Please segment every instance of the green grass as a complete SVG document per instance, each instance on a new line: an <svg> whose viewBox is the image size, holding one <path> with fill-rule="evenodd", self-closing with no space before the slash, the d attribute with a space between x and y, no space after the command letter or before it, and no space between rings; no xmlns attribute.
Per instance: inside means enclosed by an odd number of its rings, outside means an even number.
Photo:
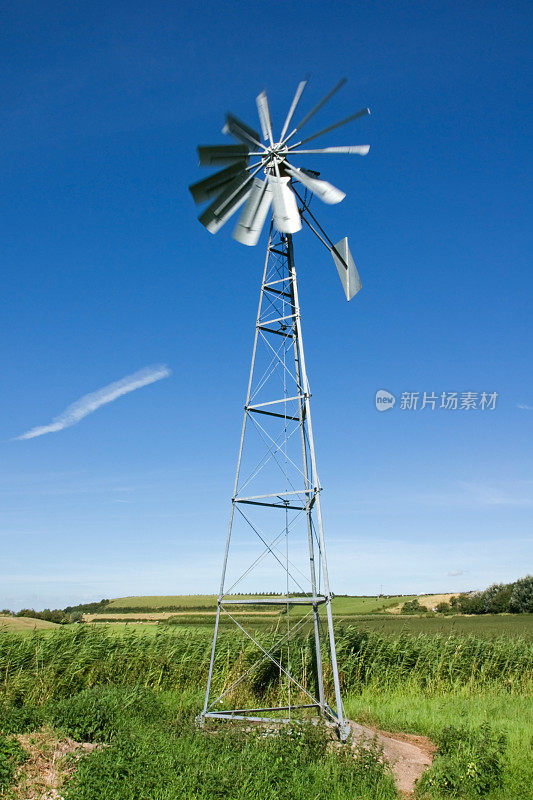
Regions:
<svg viewBox="0 0 533 800"><path fill-rule="evenodd" d="M206 607L216 609L217 596L213 595L184 595L180 596L135 596L111 599L105 610L111 612L115 608L134 608L141 607L151 611L162 610L179 606L193 609Z"/></svg>
<svg viewBox="0 0 533 800"><path fill-rule="evenodd" d="M108 626L68 626L49 632L35 632L28 636L5 632L0 638L0 670L2 691L9 700L24 696L36 702L108 683L127 685L137 683L148 687L165 689L197 687L205 682L211 649L212 631L199 628L180 628L176 631L157 628L153 634L129 626L117 637ZM347 691L353 691L374 681L390 686L410 680L422 688L435 687L454 689L458 686L483 689L495 682L513 691L530 689L533 681L533 646L523 639L500 636L495 638L401 634L394 636L347 628L338 632L337 641L343 687ZM257 647L238 632L223 630L220 635L215 666L215 683L224 684L257 660ZM296 677L307 682L313 670L313 637L304 635L292 646L292 668ZM278 672L277 668L265 671L259 681L257 669L249 681L253 692L265 690L273 694L281 690ZM272 633L264 631L257 634L266 647L272 640ZM331 682L326 650L324 650L327 680Z"/></svg>
<svg viewBox="0 0 533 800"><path fill-rule="evenodd" d="M395 800L397 796L391 777L383 768L375 751L359 750L355 759L331 749L324 732L311 726L283 730L276 735L265 736L262 731L243 731L227 726L218 728L216 734L195 730L190 713L176 704L176 694L167 697L167 712L151 719L139 718L131 705L128 722L121 721L108 746L81 762L75 776L62 792L68 800L92 800L103 797L119 800L190 800L264 800L277 800L282 797L292 800L325 800L331 798L335 800Z"/></svg>
<svg viewBox="0 0 533 800"><path fill-rule="evenodd" d="M401 731L425 735L434 740L438 733L448 726L462 725L474 729L488 723L493 729L506 735L508 742L506 747L504 778L501 787L490 796L497 800L526 800L533 785L533 703L530 694L510 694L506 687L494 686L488 689L472 691L461 687L451 691L432 691L420 692L420 687L407 683L389 688L381 688L374 683L362 688L358 693L350 692L345 701L347 715L369 724L373 724L389 731Z"/></svg>

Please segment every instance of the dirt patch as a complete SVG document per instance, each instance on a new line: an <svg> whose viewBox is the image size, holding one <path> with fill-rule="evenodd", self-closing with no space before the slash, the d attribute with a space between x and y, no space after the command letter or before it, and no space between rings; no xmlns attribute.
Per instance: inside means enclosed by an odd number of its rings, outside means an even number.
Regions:
<svg viewBox="0 0 533 800"><path fill-rule="evenodd" d="M375 738L383 750L384 759L390 764L398 790L403 797L409 797L413 794L416 781L431 764L436 747L430 740L423 736L400 733L392 733L350 722L354 746Z"/></svg>
<svg viewBox="0 0 533 800"><path fill-rule="evenodd" d="M18 769L16 777L16 784L10 795L18 800L61 800L60 789L64 782L74 771L79 758L92 751L100 745L89 743L81 743L69 738L59 739L56 733L46 728L39 731L25 734L21 734L16 737L29 756L28 760Z"/></svg>
<svg viewBox="0 0 533 800"><path fill-rule="evenodd" d="M210 611L196 611L192 609L189 611L169 612L125 613L110 613L88 614L83 614L83 621L89 623L101 621L148 622L152 622L163 621L175 616L184 617L194 616L195 617L216 617L216 610ZM274 611L256 611L252 612L251 611L231 611L232 615L240 615L248 616L260 614L263 616L278 616L280 612Z"/></svg>

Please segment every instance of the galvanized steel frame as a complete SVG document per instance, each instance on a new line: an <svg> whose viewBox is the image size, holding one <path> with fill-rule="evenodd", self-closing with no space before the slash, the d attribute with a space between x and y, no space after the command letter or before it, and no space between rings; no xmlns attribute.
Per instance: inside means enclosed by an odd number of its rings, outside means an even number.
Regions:
<svg viewBox="0 0 533 800"><path fill-rule="evenodd" d="M320 498L321 487L318 478L310 406L310 393L304 355L297 281L291 235L278 233L271 227L263 273L246 399L223 563L204 706L199 718L201 724L207 719L235 719L253 721L290 722L292 712L302 709L316 708L337 731L341 739L345 739L348 731L341 697L331 605L332 595L330 591ZM230 613L224 605L234 605L238 602L230 597L225 601L225 585L232 532L236 510L240 504L248 504L293 509L306 513L309 557L309 576L312 589L311 597L247 598L243 604L286 604L290 600L297 604L307 603L312 607L309 614L300 619L294 628L277 642L276 648L286 641L312 616L314 632L318 694L317 699L289 673L274 656L272 651L266 650ZM301 440L303 489L242 497L237 494L249 415L256 413L297 421ZM217 704L267 657L312 701L306 704L279 706L270 708L222 710L217 708ZM280 335L293 340L294 376L298 392L294 397L253 404L251 398L259 336L266 334ZM237 627L251 639L262 653L261 657L223 693L212 700L210 696L221 613L230 617ZM325 701L319 605L325 605L336 711ZM291 314L264 320L262 314L265 293L276 296L282 295L290 307ZM290 400L298 401L298 415L288 416L264 408ZM274 256L282 259L282 279L267 280L270 259ZM289 718L256 717L258 712L272 712L289 710ZM290 495L305 495L305 505L289 505L289 500L282 498ZM319 593L317 586L317 564L322 577L323 591ZM286 291L272 288L284 282ZM270 551L276 539L269 544L261 539ZM316 517L316 527L313 522L313 513ZM268 327L279 324L279 329Z"/></svg>

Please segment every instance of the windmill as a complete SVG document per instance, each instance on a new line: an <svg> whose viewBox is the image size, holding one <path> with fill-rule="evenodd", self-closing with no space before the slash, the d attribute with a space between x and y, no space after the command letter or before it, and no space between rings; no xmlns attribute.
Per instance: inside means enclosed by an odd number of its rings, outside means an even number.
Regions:
<svg viewBox="0 0 533 800"><path fill-rule="evenodd" d="M321 714L344 741L348 734L340 688L326 555L310 405L310 392L306 369L292 237L306 224L331 253L348 301L362 288L346 237L335 245L308 206L313 195L328 205L341 202L346 195L312 170L291 163L303 155L367 155L369 145L332 146L319 149L308 148L310 142L369 113L368 107L301 139L300 131L346 82L344 78L293 127L293 119L308 81L299 83L278 138L274 135L266 92L256 97L261 133L228 112L222 132L234 139L232 144L198 146L200 165L222 169L189 187L196 204L209 203L198 219L214 235L242 206L232 237L246 246L255 246L271 211L271 222L260 293L253 348L217 608L214 635L204 705L199 720L289 721L300 716ZM219 670L213 670L218 658L225 658L220 646L221 625L226 622L235 627L257 655L231 681L215 686ZM273 637L267 638L247 628L250 611L270 609L277 626ZM312 631L311 675L294 658L294 640L308 630ZM275 685L276 702L259 708L249 706L255 690ZM257 580L269 581L270 594L257 594ZM330 682L335 703L327 702ZM249 553L251 541L258 550ZM327 671L322 659L329 658Z"/></svg>

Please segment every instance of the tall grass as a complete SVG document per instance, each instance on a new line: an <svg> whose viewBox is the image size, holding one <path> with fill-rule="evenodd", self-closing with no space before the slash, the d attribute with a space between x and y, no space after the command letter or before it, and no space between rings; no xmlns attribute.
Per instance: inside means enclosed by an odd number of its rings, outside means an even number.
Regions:
<svg viewBox="0 0 533 800"><path fill-rule="evenodd" d="M149 631L125 630L122 636L102 627L78 626L28 635L0 632L0 734L35 729L45 721L81 738L111 743L81 763L76 777L63 794L75 800L106 796L119 800L189 797L251 798L280 796L277 786L265 793L278 769L279 752L264 747L260 738L245 742L228 736L199 737L187 725L200 706L211 652L212 631L197 628ZM492 639L449 635L386 635L350 627L338 631L337 642L342 685L348 715L391 729L423 733L436 739L444 726L460 722L472 728L489 722L508 737L501 786L490 793L490 800L523 800L533 774L527 769L528 706L533 674L533 644L504 636ZM374 764L371 781L362 791L361 774L367 767L363 759L356 768L331 758L321 767L295 742L291 769L283 779L283 796L328 798L331 779L338 781L338 800L354 796L383 800L396 796L389 776ZM214 692L224 690L259 657L256 646L236 631L221 632L214 673ZM262 705L282 699L287 687L275 664L265 660L251 675L247 686L229 698L230 702L260 698ZM302 635L291 647L291 668L297 679L309 686L313 678L313 636ZM163 697L171 695L183 715L183 730L175 727L176 713L168 716L160 706ZM204 784L207 762L218 776L216 786ZM271 644L274 633L263 631L257 634L263 645ZM324 651L325 671L331 697L331 668ZM277 657L286 664L287 651L278 649ZM137 721L130 735L127 725L133 715Z"/></svg>
<svg viewBox="0 0 533 800"><path fill-rule="evenodd" d="M474 636L436 635L421 634L414 636L404 633L394 636L388 636L359 631L354 628L347 628L338 638L338 651L344 686L347 691L372 683L390 687L408 682L416 684L426 689L452 688L469 686L476 691L491 684L503 685L511 691L527 691L533 685L533 644L519 638L514 639L504 636L488 639Z"/></svg>
<svg viewBox="0 0 533 800"><path fill-rule="evenodd" d="M40 702L102 684L133 685L164 689L181 689L196 688L205 683L211 648L211 632L200 629L167 632L163 631L148 635L135 631L127 631L120 637L100 628L79 626L73 629L62 629L44 635L38 632L26 637L7 632L0 634L0 691L7 700L18 702ZM348 628L339 633L337 640L343 690L350 693L370 684L391 687L407 683L418 686L425 691L469 687L475 691L494 684L513 692L529 691L533 682L533 645L521 639L417 635L387 636ZM227 686L254 663L259 654L255 645L238 634L224 631L220 636L215 667L215 690ZM291 646L291 669L299 681L309 682L313 674L313 640L304 635ZM249 689L258 696L275 693L280 682L279 669L268 660L250 674ZM264 645L272 642L272 634L257 634ZM325 652L326 680L330 681L329 663Z"/></svg>

